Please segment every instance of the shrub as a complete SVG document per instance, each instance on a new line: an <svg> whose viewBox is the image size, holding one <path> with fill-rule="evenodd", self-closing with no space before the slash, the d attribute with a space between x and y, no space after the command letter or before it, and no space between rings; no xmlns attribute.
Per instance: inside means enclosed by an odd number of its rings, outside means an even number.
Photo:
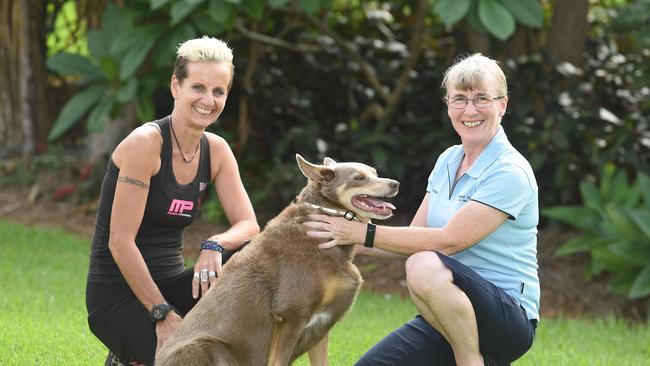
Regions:
<svg viewBox="0 0 650 366"><path fill-rule="evenodd" d="M637 299L650 295L650 176L640 172L633 182L629 182L624 172L620 170L616 172L614 165L609 164L604 167L599 187L586 179L580 185L583 206L560 206L543 210L543 214L550 218L565 222L583 233L575 237L563 244L557 252L558 256L579 252L590 253L590 264L586 270L589 277L608 271L612 275L609 282L610 288L613 292L626 294L630 299Z"/></svg>

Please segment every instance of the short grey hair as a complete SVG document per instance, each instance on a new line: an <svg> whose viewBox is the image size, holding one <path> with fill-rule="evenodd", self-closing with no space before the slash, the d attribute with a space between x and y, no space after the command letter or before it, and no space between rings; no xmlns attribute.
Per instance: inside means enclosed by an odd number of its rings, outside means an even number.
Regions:
<svg viewBox="0 0 650 366"><path fill-rule="evenodd" d="M490 86L485 84L485 74L490 73L494 75L498 83L497 88L499 95L507 96L508 89L507 87L506 76L496 60L484 56L480 53L476 53L471 55L458 58L454 64L446 71L442 82L442 86L448 94L449 87L460 90L482 89L486 89Z"/></svg>
<svg viewBox="0 0 650 366"><path fill-rule="evenodd" d="M187 63L201 61L216 62L225 62L231 65L232 77L234 74L233 53L231 48L223 41L219 39L207 36L189 40L181 44L178 48L176 60L173 73L181 83L187 76Z"/></svg>

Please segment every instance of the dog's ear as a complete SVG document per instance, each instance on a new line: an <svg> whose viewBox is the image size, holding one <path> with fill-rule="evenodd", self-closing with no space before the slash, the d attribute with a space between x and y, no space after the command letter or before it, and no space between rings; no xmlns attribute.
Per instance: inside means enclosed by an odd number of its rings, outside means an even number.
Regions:
<svg viewBox="0 0 650 366"><path fill-rule="evenodd" d="M325 183L330 182L335 179L335 174L334 170L326 166L322 165L316 165L311 163L307 161L300 155L296 153L296 159L299 167L301 171L304 175L315 183L319 183L323 182Z"/></svg>
<svg viewBox="0 0 650 366"><path fill-rule="evenodd" d="M328 157L325 157L323 162L325 166L331 166L336 164L338 163L334 160Z"/></svg>

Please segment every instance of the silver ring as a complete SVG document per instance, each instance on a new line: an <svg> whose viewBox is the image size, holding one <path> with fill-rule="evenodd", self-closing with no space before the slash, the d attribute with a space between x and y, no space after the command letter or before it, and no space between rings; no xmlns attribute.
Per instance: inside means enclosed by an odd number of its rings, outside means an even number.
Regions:
<svg viewBox="0 0 650 366"><path fill-rule="evenodd" d="M208 274L209 277L216 277L216 272L212 271L211 270Z"/></svg>
<svg viewBox="0 0 650 366"><path fill-rule="evenodd" d="M199 273L198 272L194 272L193 278L194 277L196 279L200 278L199 277Z"/></svg>
<svg viewBox="0 0 650 366"><path fill-rule="evenodd" d="M202 269L200 272L200 278L201 282L207 282L208 280L208 270L206 269Z"/></svg>

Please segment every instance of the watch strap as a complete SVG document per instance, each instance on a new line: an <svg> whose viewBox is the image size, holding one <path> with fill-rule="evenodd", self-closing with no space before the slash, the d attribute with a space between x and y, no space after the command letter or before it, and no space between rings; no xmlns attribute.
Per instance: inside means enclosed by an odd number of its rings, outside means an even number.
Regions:
<svg viewBox="0 0 650 366"><path fill-rule="evenodd" d="M169 303L165 302L165 303L153 305L149 314L149 319L154 325L161 321L165 320L167 316L172 309L172 307Z"/></svg>
<svg viewBox="0 0 650 366"><path fill-rule="evenodd" d="M367 227L366 236L365 238L364 247L372 248L374 244L374 240L376 229L376 225L368 222Z"/></svg>

